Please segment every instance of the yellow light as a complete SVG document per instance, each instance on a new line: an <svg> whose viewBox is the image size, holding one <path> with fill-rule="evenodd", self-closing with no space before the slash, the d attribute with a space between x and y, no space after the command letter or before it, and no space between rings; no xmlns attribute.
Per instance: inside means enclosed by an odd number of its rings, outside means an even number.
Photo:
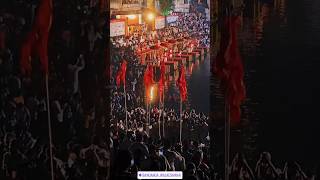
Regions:
<svg viewBox="0 0 320 180"><path fill-rule="evenodd" d="M128 15L126 16L130 19L135 19L136 17L136 15Z"/></svg>
<svg viewBox="0 0 320 180"><path fill-rule="evenodd" d="M154 86L151 86L150 91L150 101L152 101L154 97Z"/></svg>
<svg viewBox="0 0 320 180"><path fill-rule="evenodd" d="M147 20L151 20L150 21L154 19L154 14L153 13L149 13L147 17L149 19Z"/></svg>
<svg viewBox="0 0 320 180"><path fill-rule="evenodd" d="M120 15L116 15L116 19L120 19L122 17Z"/></svg>

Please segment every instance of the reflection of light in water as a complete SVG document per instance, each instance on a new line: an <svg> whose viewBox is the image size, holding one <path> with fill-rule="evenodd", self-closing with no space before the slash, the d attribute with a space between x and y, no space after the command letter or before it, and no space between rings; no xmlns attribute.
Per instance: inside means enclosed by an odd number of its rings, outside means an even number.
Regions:
<svg viewBox="0 0 320 180"><path fill-rule="evenodd" d="M194 63L192 63L189 68L189 74L191 75L193 71Z"/></svg>
<svg viewBox="0 0 320 180"><path fill-rule="evenodd" d="M260 45L263 35L263 31L264 25L268 20L270 12L270 8L268 4L264 3L266 4L263 4L261 8L261 12L257 20L256 24L255 33L256 41L257 45Z"/></svg>
<svg viewBox="0 0 320 180"><path fill-rule="evenodd" d="M267 4L263 4L261 12L262 17L267 19L269 15L270 11L269 5Z"/></svg>
<svg viewBox="0 0 320 180"><path fill-rule="evenodd" d="M280 18L284 18L285 23L287 21L286 12L286 1L284 0L280 0L279 14Z"/></svg>
<svg viewBox="0 0 320 180"><path fill-rule="evenodd" d="M197 60L195 64L195 68L196 67L199 65L199 61Z"/></svg>
<svg viewBox="0 0 320 180"><path fill-rule="evenodd" d="M274 7L275 5L275 10L277 11L278 15L280 18L281 19L282 19L285 24L287 23L286 8L286 0L275 0Z"/></svg>

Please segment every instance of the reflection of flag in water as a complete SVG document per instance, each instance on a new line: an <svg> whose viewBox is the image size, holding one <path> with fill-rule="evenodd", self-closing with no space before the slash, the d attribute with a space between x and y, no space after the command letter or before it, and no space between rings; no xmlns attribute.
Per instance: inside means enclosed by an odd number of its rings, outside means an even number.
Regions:
<svg viewBox="0 0 320 180"><path fill-rule="evenodd" d="M144 81L146 96L149 101L150 99L150 94L149 94L151 86L153 83L153 66L149 65L148 65L145 71L144 76Z"/></svg>
<svg viewBox="0 0 320 180"><path fill-rule="evenodd" d="M161 73L159 83L159 89L160 97L160 101L161 103L164 96L164 92L165 78L165 66L164 62L161 62L160 69Z"/></svg>
<svg viewBox="0 0 320 180"><path fill-rule="evenodd" d="M226 92L226 101L230 109L230 119L232 123L239 123L241 116L240 104L244 101L246 95L245 88L243 80L244 74L243 66L238 46L237 33L237 29L239 25L239 17L230 17L226 19L225 28L229 30L228 33L222 34L221 48L217 56L215 66L214 68L218 76L221 80L222 85Z"/></svg>
<svg viewBox="0 0 320 180"><path fill-rule="evenodd" d="M32 28L32 31L28 33L26 39L23 43L21 48L20 67L23 74L30 74L32 69L30 59L32 55L37 55L40 59L41 67L44 72L48 74L48 53L47 53L49 33L51 27L52 17L52 0L42 0L38 8L34 24Z"/></svg>
<svg viewBox="0 0 320 180"><path fill-rule="evenodd" d="M121 64L121 65L117 73L116 79L116 83L118 87L120 87L121 83L125 86L126 80L126 74L127 62L124 60Z"/></svg>
<svg viewBox="0 0 320 180"><path fill-rule="evenodd" d="M179 88L181 100L184 101L186 100L187 94L187 85L185 77L185 71L184 66L181 66L178 80L177 79L177 84Z"/></svg>

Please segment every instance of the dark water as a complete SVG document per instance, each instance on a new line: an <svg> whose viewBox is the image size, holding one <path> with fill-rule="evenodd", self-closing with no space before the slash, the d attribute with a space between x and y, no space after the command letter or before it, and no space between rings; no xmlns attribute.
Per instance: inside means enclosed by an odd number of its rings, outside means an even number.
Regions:
<svg viewBox="0 0 320 180"><path fill-rule="evenodd" d="M205 59L200 61L198 60L190 66L186 66L186 74L187 88L188 94L187 101L183 105L183 109L194 109L197 113L202 112L208 115L210 110L210 60L208 55ZM175 81L172 81L169 87L167 94L179 97L179 90L177 86ZM166 107L173 108L179 111L180 105L180 99L176 99L167 101Z"/></svg>
<svg viewBox="0 0 320 180"><path fill-rule="evenodd" d="M306 166L312 166L320 162L319 150L320 120L319 112L320 92L320 86L319 82L320 72L320 0L314 0L292 1L288 0L275 0L270 3L265 3L262 1L255 1L253 5L247 5L244 14L243 26L239 35L242 52L246 70L246 79L248 95L249 100L245 103L250 111L255 113L248 116L249 120L252 125L257 124L257 133L256 144L259 150L269 150L273 155L273 159L284 160L297 160Z"/></svg>
<svg viewBox="0 0 320 180"><path fill-rule="evenodd" d="M189 103L191 108L194 108L196 111L201 112L208 114L210 109L210 63L209 54L205 60L206 61L201 61L198 66L194 66L192 73L189 78L188 81L188 86L190 101Z"/></svg>

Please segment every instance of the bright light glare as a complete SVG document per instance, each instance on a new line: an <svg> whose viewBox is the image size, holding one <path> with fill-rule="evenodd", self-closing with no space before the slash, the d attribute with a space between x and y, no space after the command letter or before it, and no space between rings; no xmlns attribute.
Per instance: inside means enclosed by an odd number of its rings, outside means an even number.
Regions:
<svg viewBox="0 0 320 180"><path fill-rule="evenodd" d="M150 89L150 100L152 101L154 97L154 87L153 85Z"/></svg>
<svg viewBox="0 0 320 180"><path fill-rule="evenodd" d="M148 17L149 20L153 20L154 18L154 14L153 13L149 13L147 17Z"/></svg>

